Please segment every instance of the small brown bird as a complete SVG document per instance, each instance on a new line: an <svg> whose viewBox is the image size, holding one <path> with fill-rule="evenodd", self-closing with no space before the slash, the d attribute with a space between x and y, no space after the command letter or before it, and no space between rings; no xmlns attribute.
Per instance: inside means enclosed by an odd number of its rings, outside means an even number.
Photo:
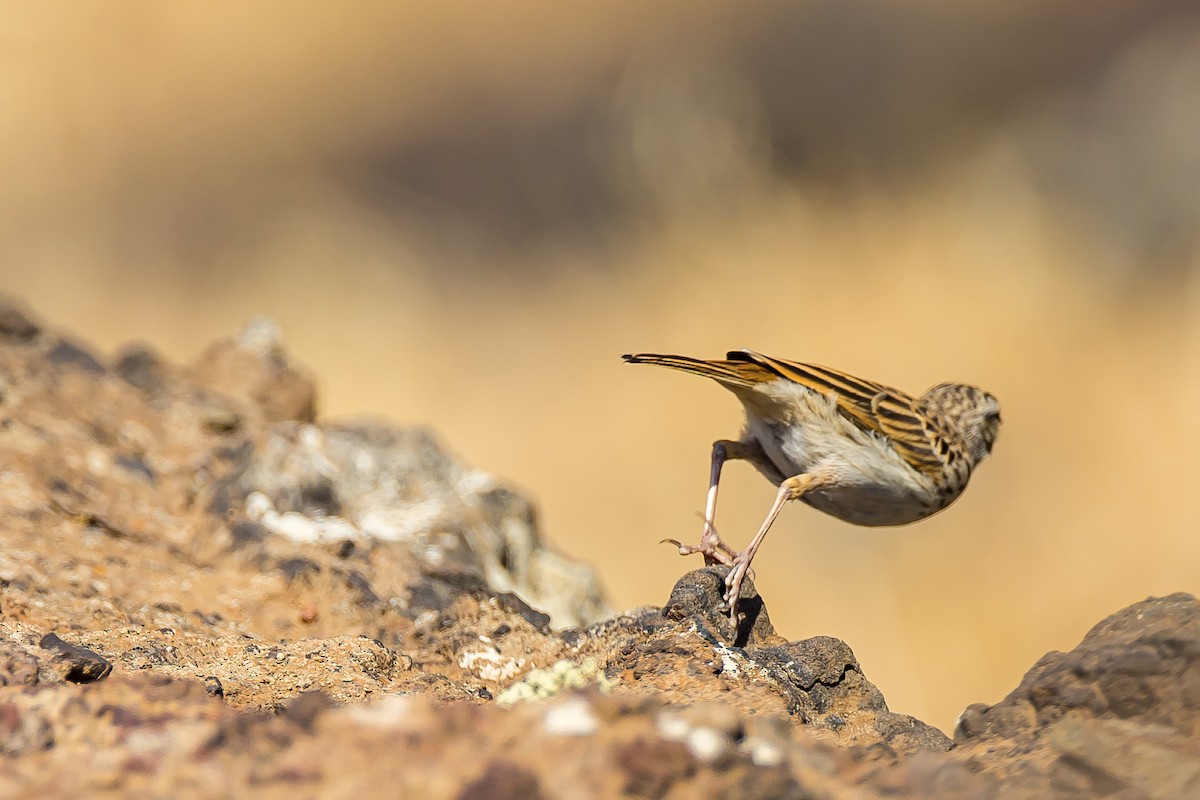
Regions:
<svg viewBox="0 0 1200 800"><path fill-rule="evenodd" d="M797 499L847 522L868 526L902 525L923 519L947 507L963 492L976 465L990 454L1001 422L998 400L978 387L954 383L937 384L916 398L898 390L826 367L783 360L746 350L729 352L724 360L702 360L676 355L641 354L621 356L627 362L659 365L712 378L734 393L745 407L747 423L739 441L719 440L713 444L710 482L706 504L704 529L698 546L668 540L683 554L702 553L707 563L729 565L725 598L735 627L741 587L755 554L785 502ZM745 549L736 552L721 540L714 527L718 488L723 464L730 459L746 459L780 489L760 529Z"/></svg>

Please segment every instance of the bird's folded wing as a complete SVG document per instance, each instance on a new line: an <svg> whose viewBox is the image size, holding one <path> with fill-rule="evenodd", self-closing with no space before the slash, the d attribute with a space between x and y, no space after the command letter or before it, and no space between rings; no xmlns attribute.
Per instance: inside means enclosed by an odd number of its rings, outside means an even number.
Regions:
<svg viewBox="0 0 1200 800"><path fill-rule="evenodd" d="M894 450L911 466L922 473L933 475L940 473L950 455L949 441L936 427L935 421L920 411L916 400L904 392L830 368L769 357L752 351L733 351L726 356L731 360L750 361L766 367L779 376L821 393L835 397L840 412L864 430L887 436Z"/></svg>

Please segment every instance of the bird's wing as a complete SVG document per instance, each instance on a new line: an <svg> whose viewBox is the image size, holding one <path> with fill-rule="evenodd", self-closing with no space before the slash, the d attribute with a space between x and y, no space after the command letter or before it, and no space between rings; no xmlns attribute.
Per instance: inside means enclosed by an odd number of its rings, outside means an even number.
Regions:
<svg viewBox="0 0 1200 800"><path fill-rule="evenodd" d="M840 412L863 430L885 435L894 449L910 466L922 473L933 475L941 473L945 464L955 456L950 441L936 420L921 410L919 402L904 392L830 368L769 357L752 351L734 351L727 354L729 361L748 361L767 368L778 376L835 398Z"/></svg>

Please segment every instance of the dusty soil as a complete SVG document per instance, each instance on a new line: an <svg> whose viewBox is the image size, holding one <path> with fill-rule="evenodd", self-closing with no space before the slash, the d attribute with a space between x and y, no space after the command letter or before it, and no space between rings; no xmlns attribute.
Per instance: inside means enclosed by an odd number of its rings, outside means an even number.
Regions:
<svg viewBox="0 0 1200 800"><path fill-rule="evenodd" d="M1181 798L1200 795L1200 603L1184 593L1138 603L1100 622L1073 651L1046 654L1002 703L967 708L953 737L888 707L847 644L829 636L790 642L772 628L763 597L751 596L747 624L733 632L720 609L720 569L684 574L661 605L612 615L594 571L546 546L530 504L501 480L461 464L430 432L376 420L322 421L312 381L290 363L271 324L259 320L181 367L136 344L108 357L40 323L15 303L0 310L0 794L17 797L170 796L517 798L585 797L944 798Z"/></svg>

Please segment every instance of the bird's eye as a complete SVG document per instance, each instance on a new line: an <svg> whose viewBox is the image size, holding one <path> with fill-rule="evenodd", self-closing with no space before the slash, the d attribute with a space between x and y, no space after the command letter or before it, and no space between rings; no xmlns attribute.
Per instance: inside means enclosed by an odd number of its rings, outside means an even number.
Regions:
<svg viewBox="0 0 1200 800"><path fill-rule="evenodd" d="M1001 415L999 411L989 412L986 416L986 420L989 422L998 424L1002 422Z"/></svg>

